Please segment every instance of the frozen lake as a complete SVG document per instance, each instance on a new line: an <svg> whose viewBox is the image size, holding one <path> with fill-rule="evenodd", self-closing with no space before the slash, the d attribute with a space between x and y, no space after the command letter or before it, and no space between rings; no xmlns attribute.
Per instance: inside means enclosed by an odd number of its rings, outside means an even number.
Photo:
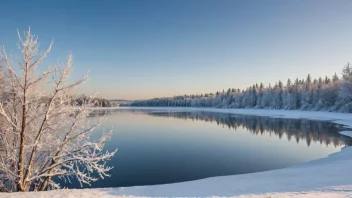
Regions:
<svg viewBox="0 0 352 198"><path fill-rule="evenodd" d="M114 109L112 110L99 110L95 114L107 114L106 119L97 132L113 127L114 131L111 139L106 145L105 149L112 150L119 148L116 154L108 164L115 167L111 172L112 176L96 182L91 186L83 187L110 187L133 186L163 184L195 180L210 177L251 173L282 168L324 157L332 153L340 151L344 147L352 144L352 139L337 133L343 130L343 126L323 121L318 121L250 116L205 112L173 112L161 110ZM81 188L73 179L72 183L63 184L70 188Z"/></svg>

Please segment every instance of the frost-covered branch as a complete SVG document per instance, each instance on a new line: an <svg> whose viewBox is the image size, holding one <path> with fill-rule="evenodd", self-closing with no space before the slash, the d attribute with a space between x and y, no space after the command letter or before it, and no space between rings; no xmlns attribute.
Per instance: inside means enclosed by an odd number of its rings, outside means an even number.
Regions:
<svg viewBox="0 0 352 198"><path fill-rule="evenodd" d="M23 55L17 62L18 68L14 67L4 48L1 52L0 59L0 69L6 67L6 71L0 70L0 80L5 80L4 86L0 86L0 191L6 192L40 190L58 188L59 184L51 178L55 177L68 181L75 177L81 184L90 184L98 179L94 175L104 178L112 168L107 166L105 162L113 156L116 151L108 152L104 150L104 143L109 140L111 133L103 134L100 140L96 141L91 140L90 136L101 123L101 119L89 118L93 105L94 95L87 97L77 105L78 98L75 93L75 89L88 79L87 75L71 83L68 82L73 66L73 59L71 53L65 63L49 67L38 76L36 70L41 64L51 49L52 44L40 55L38 38L32 35L29 29L22 38L20 33L18 47ZM48 82L52 85L52 91L43 91Z"/></svg>

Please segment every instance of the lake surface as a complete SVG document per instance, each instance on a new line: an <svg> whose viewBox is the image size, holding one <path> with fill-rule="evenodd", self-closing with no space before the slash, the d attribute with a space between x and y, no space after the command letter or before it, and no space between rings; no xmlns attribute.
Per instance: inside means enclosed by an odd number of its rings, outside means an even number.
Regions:
<svg viewBox="0 0 352 198"><path fill-rule="evenodd" d="M106 149L111 151L118 147L118 151L108 165L115 167L111 172L111 177L94 183L90 186L84 186L85 188L134 186L162 184L180 182L201 179L209 177L241 174L250 173L282 168L324 157L339 151L344 147L352 144L351 138L339 134L343 127L329 122L248 116L217 113L195 112L171 112L159 110L116 109L107 111L97 111L95 115L108 114L104 123L98 130L97 134L104 129L108 130L113 126L114 132L111 139L106 145ZM77 182L63 184L70 188L80 188Z"/></svg>

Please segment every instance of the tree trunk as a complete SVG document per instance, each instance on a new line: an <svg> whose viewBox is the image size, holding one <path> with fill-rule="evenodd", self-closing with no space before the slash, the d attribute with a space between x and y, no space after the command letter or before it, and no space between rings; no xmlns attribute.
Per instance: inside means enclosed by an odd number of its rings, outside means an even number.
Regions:
<svg viewBox="0 0 352 198"><path fill-rule="evenodd" d="M25 80L23 90L23 94L22 117L22 123L20 135L20 143L19 158L17 166L18 172L18 177L19 175L17 186L17 190L19 191L23 191L25 190L23 185L24 161L24 150L25 144L26 138L25 140L26 122L26 98L27 81L28 75L28 61L26 64Z"/></svg>
<svg viewBox="0 0 352 198"><path fill-rule="evenodd" d="M22 126L20 136L20 143L19 160L17 166L19 178L17 186L17 190L20 191L24 191L23 182L23 176L24 154L25 138L25 134L26 125L25 127L26 119L25 113L26 111L26 106L27 105L23 104L23 111L22 122Z"/></svg>

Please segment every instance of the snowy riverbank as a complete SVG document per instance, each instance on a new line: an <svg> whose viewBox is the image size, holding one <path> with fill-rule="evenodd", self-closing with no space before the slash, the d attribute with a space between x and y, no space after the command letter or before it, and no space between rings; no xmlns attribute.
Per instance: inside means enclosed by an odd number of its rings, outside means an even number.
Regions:
<svg viewBox="0 0 352 198"><path fill-rule="evenodd" d="M134 197L227 197L254 197L258 198L273 197L352 197L352 171L350 171L352 166L352 147L348 147L339 152L331 155L326 158L320 159L292 167L264 172L240 175L217 177L194 181L162 185L119 188L94 189L72 190L62 190L37 193L22 193L0 194L0 197L8 198L27 197L97 197L101 198L112 197L121 197L125 196ZM238 114L303 119L325 120L344 125L348 127L352 128L352 114L335 113L327 112L297 111L277 110L247 109L222 109L200 108L131 108L134 109L152 109L156 111L202 111ZM341 134L352 136L352 131L345 131ZM116 108L119 109L131 109L129 108Z"/></svg>

